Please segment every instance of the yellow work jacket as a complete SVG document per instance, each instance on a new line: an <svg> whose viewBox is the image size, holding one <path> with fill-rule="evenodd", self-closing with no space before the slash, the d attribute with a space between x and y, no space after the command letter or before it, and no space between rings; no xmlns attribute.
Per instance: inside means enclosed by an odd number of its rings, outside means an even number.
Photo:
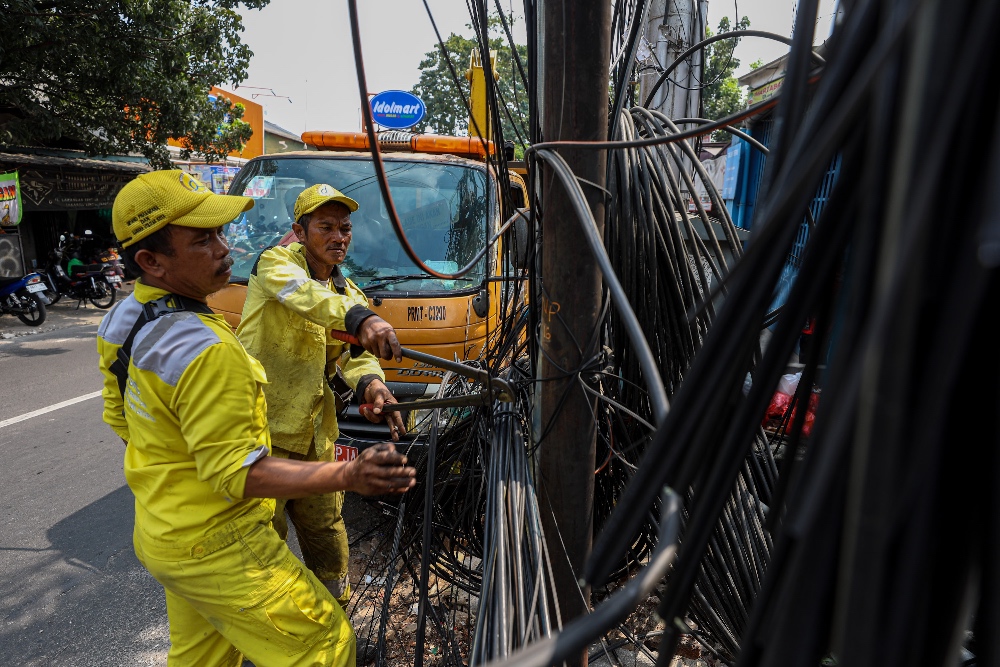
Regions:
<svg viewBox="0 0 1000 667"><path fill-rule="evenodd" d="M117 378L110 370L116 355L140 315L143 303L163 297L167 293L137 281L132 295L120 302L104 317L98 331L97 344L104 381L104 419L126 442L124 474L135 497L136 536L153 543L191 544L213 534L230 522L252 513L274 512L274 499L243 498L248 466L271 452L263 388L267 380L262 365L247 354L222 316L187 312L170 313L146 324L134 338L125 397L120 394Z"/></svg>
<svg viewBox="0 0 1000 667"><path fill-rule="evenodd" d="M315 437L316 453L320 458L334 445L339 433L336 414L336 401L326 379L334 374L338 360L346 383L354 390L363 379L365 387L372 377L385 380L377 358L367 352L351 358L349 345L329 336L330 330L346 331L354 335L361 321L371 314L366 296L354 283L336 271L330 280L322 283L312 279L301 243L294 243L286 247L274 247L262 253L250 278L240 324L236 333L248 352L263 364L269 381L266 391L269 413L268 417L273 446L305 455Z"/></svg>

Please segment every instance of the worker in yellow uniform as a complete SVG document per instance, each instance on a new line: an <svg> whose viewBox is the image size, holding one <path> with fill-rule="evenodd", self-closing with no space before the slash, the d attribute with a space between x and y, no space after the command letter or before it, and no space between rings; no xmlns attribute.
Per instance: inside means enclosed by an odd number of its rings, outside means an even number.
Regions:
<svg viewBox="0 0 1000 667"><path fill-rule="evenodd" d="M296 460L334 461L338 434L336 399L327 380L336 373L339 359L342 378L373 410L364 414L372 422L388 420L393 441L404 431L400 412L381 413L383 404L396 401L384 383L384 374L375 355L401 360L400 347L392 326L369 310L365 294L339 271L351 241L351 215L359 204L328 184L317 184L302 191L295 200L293 230L299 242L267 249L260 254L250 275L241 321L236 334L249 353L263 364L269 380L265 390L269 411L273 455ZM274 524L282 538L287 537L286 511L294 527L305 563L344 606L350 597L348 537L341 513L344 495L340 492L302 499L278 499ZM350 346L330 336L330 330L346 331L359 339L365 349L350 351Z"/></svg>
<svg viewBox="0 0 1000 667"><path fill-rule="evenodd" d="M221 226L253 205L250 199L215 194L184 172L175 170L146 173L124 186L113 205L113 226L128 267L140 275L132 295L115 306L103 319L98 332L99 363L104 376L104 417L126 442L124 473L135 498L134 548L139 561L165 587L170 636L168 667L240 667L245 656L258 667L355 665L354 632L341 606L271 528L275 497L296 498L351 489L366 494L401 493L414 485L415 472L389 442L367 449L351 463L293 461L270 456L264 369L243 348L224 319L208 310L204 299L227 284L232 262Z"/></svg>

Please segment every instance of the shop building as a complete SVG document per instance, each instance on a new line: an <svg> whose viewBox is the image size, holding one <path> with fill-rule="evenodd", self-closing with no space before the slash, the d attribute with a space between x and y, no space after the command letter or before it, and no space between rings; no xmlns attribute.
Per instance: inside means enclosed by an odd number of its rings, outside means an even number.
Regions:
<svg viewBox="0 0 1000 667"><path fill-rule="evenodd" d="M61 234L83 236L88 229L97 243L115 244L111 223L111 210L115 196L127 182L151 169L145 158L140 156L113 156L89 157L82 151L23 147L7 147L0 151L0 173L18 171L23 214L19 225L0 226L0 277L20 276L44 264L50 250L55 247Z"/></svg>

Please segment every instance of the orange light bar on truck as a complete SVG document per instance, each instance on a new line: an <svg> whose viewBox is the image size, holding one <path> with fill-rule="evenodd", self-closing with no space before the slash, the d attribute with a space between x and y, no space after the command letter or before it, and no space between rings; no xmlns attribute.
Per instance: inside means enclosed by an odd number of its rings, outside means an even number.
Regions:
<svg viewBox="0 0 1000 667"><path fill-rule="evenodd" d="M472 154L485 158L487 148L490 154L496 154L493 141L485 142L475 137L457 137L438 135L414 135L410 142L415 152L430 153L449 153Z"/></svg>
<svg viewBox="0 0 1000 667"><path fill-rule="evenodd" d="M423 153L468 155L485 158L487 149L491 155L496 153L493 141L486 142L474 137L458 137L439 135L412 135L409 139L409 149L414 152ZM310 131L302 133L302 142L317 148L329 150L369 150L368 136L364 133ZM398 132L394 137L388 138L384 145L380 140L380 147L389 150L399 150Z"/></svg>
<svg viewBox="0 0 1000 667"><path fill-rule="evenodd" d="M301 135L303 143L319 148L346 150L369 150L368 136L364 133L347 132L307 131Z"/></svg>

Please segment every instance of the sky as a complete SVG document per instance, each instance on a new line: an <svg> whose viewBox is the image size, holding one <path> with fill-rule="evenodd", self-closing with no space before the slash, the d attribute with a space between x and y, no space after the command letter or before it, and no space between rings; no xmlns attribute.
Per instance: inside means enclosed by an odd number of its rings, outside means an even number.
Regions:
<svg viewBox="0 0 1000 667"><path fill-rule="evenodd" d="M360 131L359 98L346 0L273 0L262 10L243 10L244 41L254 53L247 78L240 87L221 86L263 105L266 119L296 133L311 130ZM362 0L357 3L368 89L372 93L393 89L409 90L419 79L419 63L425 53L436 48L436 38L422 0ZM752 28L791 36L796 0L708 0L708 23L714 30L722 16L749 16ZM443 38L453 32L471 37L466 0L427 0ZM750 63L758 59L768 62L788 51L784 44L760 38L744 38L734 54L742 61L737 76L746 72ZM819 0L815 43L821 43L828 35L836 0ZM520 14L521 0L501 0L501 6ZM523 42L523 24L519 31Z"/></svg>
<svg viewBox="0 0 1000 667"><path fill-rule="evenodd" d="M739 15L750 17L750 29L767 31L788 37L792 36L794 15L798 3L794 0L709 0L708 23L715 33L720 18L727 16L732 20L738 10ZM741 65L734 73L739 76L749 71L749 65L758 59L763 60L765 64L788 52L788 45L769 39L752 37L741 40L734 54L740 61ZM829 35L831 27L831 20L835 11L836 0L818 0L816 27L814 31L814 44L821 44Z"/></svg>

